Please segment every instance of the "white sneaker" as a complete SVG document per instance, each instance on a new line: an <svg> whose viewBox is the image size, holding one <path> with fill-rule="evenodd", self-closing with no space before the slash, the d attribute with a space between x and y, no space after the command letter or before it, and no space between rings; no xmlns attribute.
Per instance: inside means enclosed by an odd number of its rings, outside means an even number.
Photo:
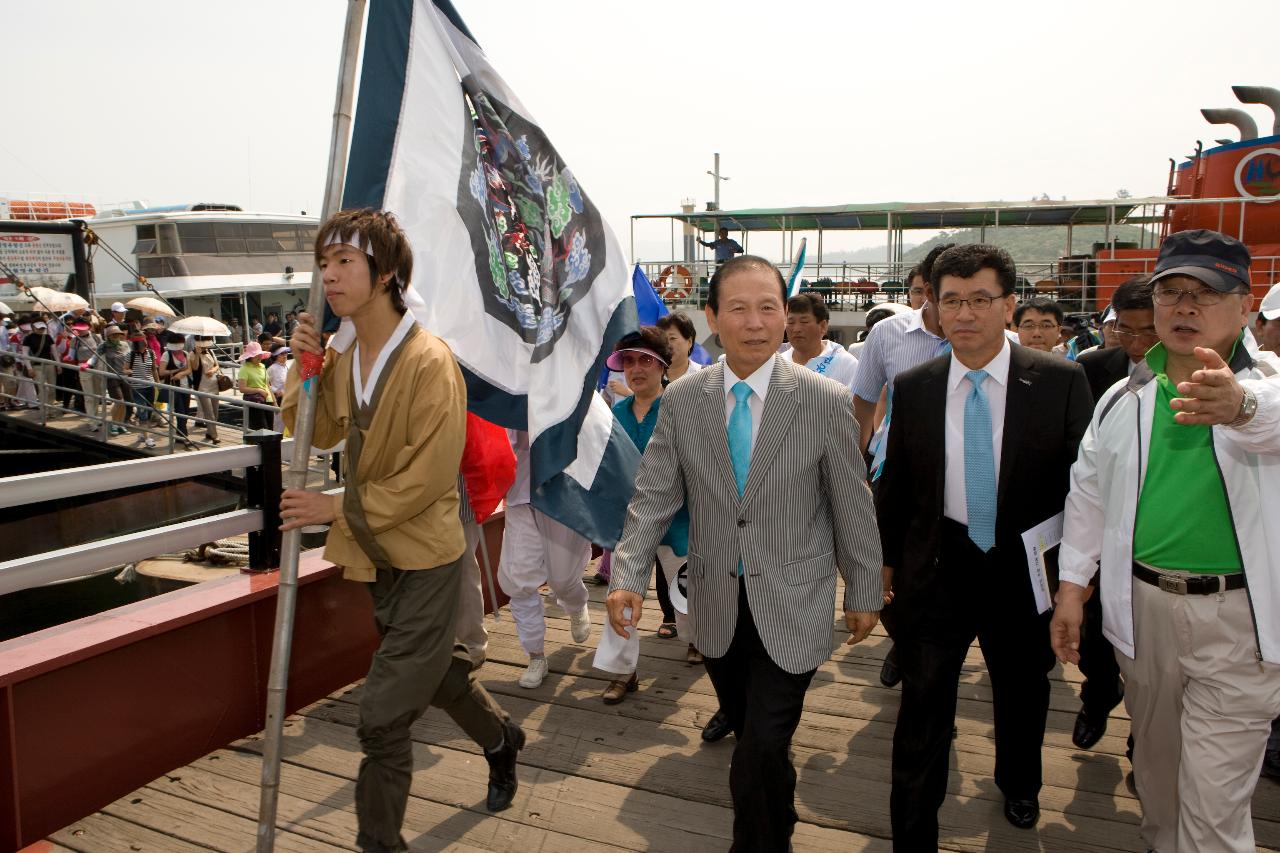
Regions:
<svg viewBox="0 0 1280 853"><path fill-rule="evenodd" d="M532 658L525 671L518 680L519 686L529 689L534 689L540 686L548 673L549 665L548 660L544 657L539 658Z"/></svg>
<svg viewBox="0 0 1280 853"><path fill-rule="evenodd" d="M152 448L156 447L156 443L153 438L147 435L144 439L144 446L148 448Z"/></svg>
<svg viewBox="0 0 1280 853"><path fill-rule="evenodd" d="M592 625L588 608L585 604L579 613L570 615L571 636L574 642L578 644L583 644L587 642L591 634Z"/></svg>

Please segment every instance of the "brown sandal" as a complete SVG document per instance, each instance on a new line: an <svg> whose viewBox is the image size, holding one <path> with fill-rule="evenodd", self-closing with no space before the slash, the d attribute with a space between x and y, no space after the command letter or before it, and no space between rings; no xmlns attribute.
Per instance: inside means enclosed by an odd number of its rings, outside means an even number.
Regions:
<svg viewBox="0 0 1280 853"><path fill-rule="evenodd" d="M634 692L638 689L638 679L636 673L632 673L629 679L625 680L620 679L612 680L603 691L602 697L604 704L611 705L620 703L625 697L627 693Z"/></svg>
<svg viewBox="0 0 1280 853"><path fill-rule="evenodd" d="M704 657L700 651L699 651L691 642L688 647L686 658L686 663L690 665L698 665L704 663Z"/></svg>

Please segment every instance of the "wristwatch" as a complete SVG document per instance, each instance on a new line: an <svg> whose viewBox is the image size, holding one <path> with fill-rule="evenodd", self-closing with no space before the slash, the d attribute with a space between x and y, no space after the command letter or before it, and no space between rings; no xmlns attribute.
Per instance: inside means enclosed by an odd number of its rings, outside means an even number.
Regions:
<svg viewBox="0 0 1280 853"><path fill-rule="evenodd" d="M1239 411L1234 419L1224 425L1233 428L1242 426L1248 423L1255 415L1257 411L1257 401L1256 396L1247 388L1243 390L1243 396Z"/></svg>

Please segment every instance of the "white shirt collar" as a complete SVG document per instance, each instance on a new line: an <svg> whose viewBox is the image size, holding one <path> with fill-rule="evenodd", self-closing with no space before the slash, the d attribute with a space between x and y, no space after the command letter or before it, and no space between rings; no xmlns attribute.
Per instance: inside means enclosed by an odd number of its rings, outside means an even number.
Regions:
<svg viewBox="0 0 1280 853"><path fill-rule="evenodd" d="M906 328L906 334L916 330L921 330L932 337L936 339L942 340L943 338L931 332L924 323L923 316L924 309L922 305L922 308L914 310L907 315Z"/></svg>
<svg viewBox="0 0 1280 853"><path fill-rule="evenodd" d="M755 396L763 403L766 396L777 355L773 354L758 369L745 379L737 376L729 366L726 359L724 363L724 391L726 396L731 395L733 386L739 381L745 381L751 388Z"/></svg>
<svg viewBox="0 0 1280 853"><path fill-rule="evenodd" d="M370 372L367 391L362 382L360 372L360 352L358 339L356 342L352 360L353 379L357 400L363 404L369 403L381 372L389 356L404 339L416 321L410 312L406 311L401 320L384 344Z"/></svg>
<svg viewBox="0 0 1280 853"><path fill-rule="evenodd" d="M990 378L1003 386L1007 385L1011 354L1011 347L1007 338L1002 341L1002 348L989 362L980 369L985 370ZM959 385L966 377L971 368L965 366L959 361L953 351L951 357L948 384L948 393L954 392Z"/></svg>

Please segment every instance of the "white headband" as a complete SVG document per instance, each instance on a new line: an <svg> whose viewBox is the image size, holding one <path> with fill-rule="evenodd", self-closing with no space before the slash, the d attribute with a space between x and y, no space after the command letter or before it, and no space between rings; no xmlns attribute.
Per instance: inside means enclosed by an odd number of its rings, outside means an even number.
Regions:
<svg viewBox="0 0 1280 853"><path fill-rule="evenodd" d="M357 232L353 232L348 239L344 239L336 229L330 236L322 248L322 250L335 245L348 245L364 253L370 257L375 257L373 251L365 242L362 236Z"/></svg>

